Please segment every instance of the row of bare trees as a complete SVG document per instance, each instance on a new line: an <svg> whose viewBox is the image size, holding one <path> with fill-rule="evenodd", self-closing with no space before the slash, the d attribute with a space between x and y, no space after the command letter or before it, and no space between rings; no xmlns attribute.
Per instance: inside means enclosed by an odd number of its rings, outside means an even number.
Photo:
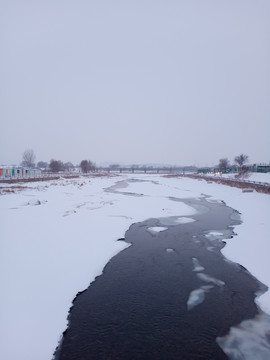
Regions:
<svg viewBox="0 0 270 360"><path fill-rule="evenodd" d="M53 172L70 171L74 170L75 166L70 162L65 163L60 160L51 159L50 163L49 163L42 161L37 162L37 167L42 169L49 170ZM35 166L35 161L36 157L33 149L26 149L23 153L22 157L22 161L21 165L30 168L34 168ZM95 163L89 160L82 160L79 166L84 174L95 170L96 168Z"/></svg>
<svg viewBox="0 0 270 360"><path fill-rule="evenodd" d="M242 169L244 165L248 163L249 160L248 155L244 154L240 154L234 158L234 164ZM221 158L219 161L218 168L222 170L226 170L227 169L231 166L229 161L228 158Z"/></svg>

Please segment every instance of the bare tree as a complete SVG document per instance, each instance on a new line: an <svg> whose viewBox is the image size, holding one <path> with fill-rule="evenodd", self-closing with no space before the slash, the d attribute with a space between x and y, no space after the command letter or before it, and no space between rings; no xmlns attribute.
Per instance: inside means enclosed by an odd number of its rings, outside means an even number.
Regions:
<svg viewBox="0 0 270 360"><path fill-rule="evenodd" d="M56 160L52 159L49 166L51 171L53 172L57 172L65 170L64 169L64 165L62 161L58 160Z"/></svg>
<svg viewBox="0 0 270 360"><path fill-rule="evenodd" d="M74 165L70 162L66 162L65 164L64 162L64 170L66 171L70 171L74 169Z"/></svg>
<svg viewBox="0 0 270 360"><path fill-rule="evenodd" d="M86 160L82 160L80 164L81 169L83 173L87 173L88 171L88 161Z"/></svg>
<svg viewBox="0 0 270 360"><path fill-rule="evenodd" d="M31 168L35 166L35 159L36 157L34 153L33 149L28 149L26 150L25 150L22 157L23 157L23 165L27 166L27 167Z"/></svg>
<svg viewBox="0 0 270 360"><path fill-rule="evenodd" d="M81 169L83 173L88 173L90 171L94 171L96 167L95 168L95 164L92 161L88 160L82 160L80 164Z"/></svg>
<svg viewBox="0 0 270 360"><path fill-rule="evenodd" d="M230 166L228 158L221 158L219 161L218 168L222 170L225 170Z"/></svg>
<svg viewBox="0 0 270 360"><path fill-rule="evenodd" d="M244 164L248 162L248 155L242 154L238 155L240 156L236 156L234 160L236 164L242 168Z"/></svg>

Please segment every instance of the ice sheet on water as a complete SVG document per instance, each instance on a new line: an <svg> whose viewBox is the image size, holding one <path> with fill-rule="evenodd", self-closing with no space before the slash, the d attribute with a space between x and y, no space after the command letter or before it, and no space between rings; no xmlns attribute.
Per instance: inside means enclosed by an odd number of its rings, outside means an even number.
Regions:
<svg viewBox="0 0 270 360"><path fill-rule="evenodd" d="M237 326L231 328L229 332L226 336L217 338L216 340L219 345L230 359L233 360L243 359L244 360L266 360L270 359L270 316L262 312L253 319L243 321Z"/></svg>
<svg viewBox="0 0 270 360"><path fill-rule="evenodd" d="M187 302L187 309L190 310L196 306L200 304L204 301L205 297L205 293L209 291L209 290L214 287L210 285L208 286L203 286L199 288L194 290L190 293L189 298Z"/></svg>
<svg viewBox="0 0 270 360"><path fill-rule="evenodd" d="M179 224L183 224L190 223L196 221L192 218L186 217L178 217L180 218L176 219L176 222Z"/></svg>
<svg viewBox="0 0 270 360"><path fill-rule="evenodd" d="M189 298L187 302L187 309L190 310L196 306L200 304L204 301L205 297L205 292L203 289L199 288L194 290L190 293Z"/></svg>
<svg viewBox="0 0 270 360"><path fill-rule="evenodd" d="M154 227L148 227L150 228L146 229L152 233L160 232L164 231L168 229L167 227L163 227L158 226Z"/></svg>
<svg viewBox="0 0 270 360"><path fill-rule="evenodd" d="M196 274L199 279L205 282L214 284L215 285L220 286L220 287L225 285L225 281L224 283L223 281L210 276L210 275L202 273L197 273L199 274Z"/></svg>
<svg viewBox="0 0 270 360"><path fill-rule="evenodd" d="M193 222L195 221L195 220L191 218L186 217L168 216L170 217L165 217L159 218L159 223L162 225L169 226L173 226L177 225L182 224Z"/></svg>
<svg viewBox="0 0 270 360"><path fill-rule="evenodd" d="M209 235L218 236L223 235L223 233L222 232L213 231L209 232L206 236L211 236Z"/></svg>
<svg viewBox="0 0 270 360"><path fill-rule="evenodd" d="M193 267L193 271L197 272L202 271L205 269L203 266L201 266L197 258L192 258L194 269Z"/></svg>
<svg viewBox="0 0 270 360"><path fill-rule="evenodd" d="M205 233L205 238L206 236L209 240L213 241L211 240L216 240L220 239L224 237L224 234L221 232L213 231L208 232L206 235Z"/></svg>

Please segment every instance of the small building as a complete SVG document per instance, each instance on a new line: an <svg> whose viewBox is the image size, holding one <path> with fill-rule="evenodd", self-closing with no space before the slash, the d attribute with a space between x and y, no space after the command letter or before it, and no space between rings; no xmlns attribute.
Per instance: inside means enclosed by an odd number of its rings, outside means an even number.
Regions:
<svg viewBox="0 0 270 360"><path fill-rule="evenodd" d="M270 165L257 165L256 168L256 172L261 173L266 173L270 172Z"/></svg>
<svg viewBox="0 0 270 360"><path fill-rule="evenodd" d="M42 173L41 169L33 169L24 167L8 166L2 166L4 167L0 167L0 179L12 179L31 178L36 178L41 177Z"/></svg>

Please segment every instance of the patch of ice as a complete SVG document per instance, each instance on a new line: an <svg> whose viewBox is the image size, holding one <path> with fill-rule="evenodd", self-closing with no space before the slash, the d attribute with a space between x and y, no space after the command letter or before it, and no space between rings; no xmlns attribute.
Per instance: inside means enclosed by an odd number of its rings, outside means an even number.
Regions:
<svg viewBox="0 0 270 360"><path fill-rule="evenodd" d="M171 248L167 248L166 251L166 252L171 253L171 252L175 252L175 250Z"/></svg>
<svg viewBox="0 0 270 360"><path fill-rule="evenodd" d="M270 359L270 316L262 312L253 319L243 321L237 326L232 327L227 335L223 337L218 337L216 340L218 344L223 350L228 357L232 360L237 360L241 359L246 360L266 360Z"/></svg>
<svg viewBox="0 0 270 360"><path fill-rule="evenodd" d="M212 235L215 236L220 236L224 234L221 232L212 231L210 232L206 235L207 237Z"/></svg>
<svg viewBox="0 0 270 360"><path fill-rule="evenodd" d="M180 218L176 219L176 222L179 224L184 224L194 222L195 220L191 218L185 217L178 217Z"/></svg>
<svg viewBox="0 0 270 360"><path fill-rule="evenodd" d="M197 258L192 258L194 269L193 267L193 271L197 272L202 271L205 269L203 266L201 266Z"/></svg>
<svg viewBox="0 0 270 360"><path fill-rule="evenodd" d="M212 232L207 232L209 233L205 234L205 238L206 236L209 240L213 241L211 240L216 240L221 238L225 235L221 232L211 231Z"/></svg>
<svg viewBox="0 0 270 360"><path fill-rule="evenodd" d="M197 273L199 274L196 274L199 279L205 282L209 283L213 283L213 284L218 286L220 287L225 285L225 281L224 283L223 281L210 276L211 275L201 273Z"/></svg>
<svg viewBox="0 0 270 360"><path fill-rule="evenodd" d="M164 231L168 229L167 227L161 227L157 226L155 227L149 227L147 230L153 233L160 232Z"/></svg>
<svg viewBox="0 0 270 360"><path fill-rule="evenodd" d="M193 290L190 294L187 303L187 309L190 310L196 306L200 304L204 301L205 297L205 293L209 291L214 286L203 286L198 289Z"/></svg>
<svg viewBox="0 0 270 360"><path fill-rule="evenodd" d="M194 290L190 293L189 298L187 302L187 309L190 310L196 306L200 304L204 301L205 297L205 292L203 289L199 288Z"/></svg>

